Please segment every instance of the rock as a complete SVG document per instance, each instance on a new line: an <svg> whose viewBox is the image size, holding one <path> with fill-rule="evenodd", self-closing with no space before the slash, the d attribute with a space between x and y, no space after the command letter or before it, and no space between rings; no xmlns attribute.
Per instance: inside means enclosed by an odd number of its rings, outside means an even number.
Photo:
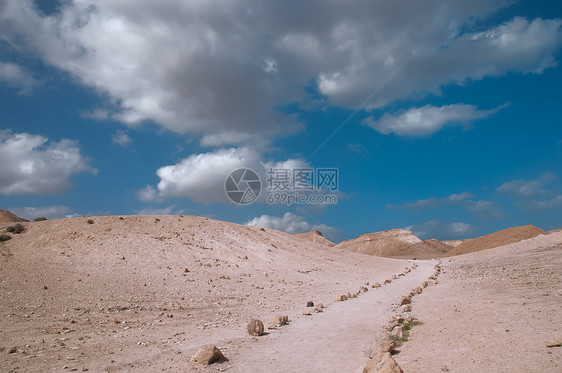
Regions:
<svg viewBox="0 0 562 373"><path fill-rule="evenodd" d="M402 339L404 335L403 328L403 326L399 325L392 329L391 333L390 334L396 339Z"/></svg>
<svg viewBox="0 0 562 373"><path fill-rule="evenodd" d="M288 316L276 316L272 324L272 326L277 327L287 324L289 320Z"/></svg>
<svg viewBox="0 0 562 373"><path fill-rule="evenodd" d="M386 279L384 282L384 284L388 284L392 282L392 280L390 279Z"/></svg>
<svg viewBox="0 0 562 373"><path fill-rule="evenodd" d="M378 354L371 359L361 371L363 373L403 373L403 371L398 364L393 358L389 352L385 352Z"/></svg>
<svg viewBox="0 0 562 373"><path fill-rule="evenodd" d="M338 302L343 301L342 296L340 295L338 295L334 297L334 302Z"/></svg>
<svg viewBox="0 0 562 373"><path fill-rule="evenodd" d="M314 307L314 302L310 301L307 302L307 307Z"/></svg>
<svg viewBox="0 0 562 373"><path fill-rule="evenodd" d="M215 362L228 361L228 360L216 346L212 345L206 345L195 354L189 361L194 362L205 365L209 365Z"/></svg>
<svg viewBox="0 0 562 373"><path fill-rule="evenodd" d="M352 295L351 293L351 298L357 298L358 294L359 293L353 293Z"/></svg>
<svg viewBox="0 0 562 373"><path fill-rule="evenodd" d="M346 293L347 300L348 298L349 300L352 296L351 293L347 292L349 293Z"/></svg>
<svg viewBox="0 0 562 373"><path fill-rule="evenodd" d="M302 313L304 314L303 315L307 316L311 316L313 314L310 312L306 311Z"/></svg>
<svg viewBox="0 0 562 373"><path fill-rule="evenodd" d="M402 296L399 303L400 306L408 304L410 304L411 300L410 296Z"/></svg>
<svg viewBox="0 0 562 373"><path fill-rule="evenodd" d="M247 330L250 336L260 336L264 334L264 325L260 320L254 319L250 321L250 322L247 326Z"/></svg>
<svg viewBox="0 0 562 373"><path fill-rule="evenodd" d="M391 276L392 280L396 280L398 277L395 275L393 275Z"/></svg>
<svg viewBox="0 0 562 373"><path fill-rule="evenodd" d="M377 282L378 283L373 284L372 287L373 288L380 288L381 286L381 284Z"/></svg>
<svg viewBox="0 0 562 373"><path fill-rule="evenodd" d="M11 354L17 353L18 349L17 351L17 347L13 347L9 349L8 353Z"/></svg>
<svg viewBox="0 0 562 373"><path fill-rule="evenodd" d="M554 347L561 347L562 345L562 340L557 340L555 341L551 341L547 343L547 347L551 348Z"/></svg>
<svg viewBox="0 0 562 373"><path fill-rule="evenodd" d="M418 287L414 289L413 292L415 294L421 294L423 290L422 287Z"/></svg>
<svg viewBox="0 0 562 373"><path fill-rule="evenodd" d="M368 292L369 289L367 287L361 286L359 291L362 292Z"/></svg>
<svg viewBox="0 0 562 373"><path fill-rule="evenodd" d="M325 308L323 304L324 303L318 303L316 306L316 308L322 309Z"/></svg>
<svg viewBox="0 0 562 373"><path fill-rule="evenodd" d="M341 300L344 301L348 300L348 299L347 295L341 295Z"/></svg>
<svg viewBox="0 0 562 373"><path fill-rule="evenodd" d="M403 306L402 307L403 312L411 312L412 310L411 305L407 304Z"/></svg>
<svg viewBox="0 0 562 373"><path fill-rule="evenodd" d="M380 342L379 341L378 349L377 347L378 352L392 352L394 349L396 345L395 346L395 341L388 339L387 339Z"/></svg>

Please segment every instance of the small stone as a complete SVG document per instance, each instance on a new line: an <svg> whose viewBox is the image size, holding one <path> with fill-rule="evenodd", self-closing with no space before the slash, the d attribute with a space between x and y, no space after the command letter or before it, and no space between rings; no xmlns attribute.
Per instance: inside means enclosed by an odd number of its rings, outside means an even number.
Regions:
<svg viewBox="0 0 562 373"><path fill-rule="evenodd" d="M410 296L402 296L402 298L400 300L399 304L400 306L408 304L410 304L411 301Z"/></svg>
<svg viewBox="0 0 562 373"><path fill-rule="evenodd" d="M212 345L206 345L195 354L190 360L190 361L205 365L209 365L215 362L228 361L228 360L216 346Z"/></svg>
<svg viewBox="0 0 562 373"><path fill-rule="evenodd" d="M562 340L555 340L557 341L552 341L547 343L547 347L551 348L554 347L561 347L562 345Z"/></svg>
<svg viewBox="0 0 562 373"><path fill-rule="evenodd" d="M310 301L307 302L307 307L314 307L314 302Z"/></svg>
<svg viewBox="0 0 562 373"><path fill-rule="evenodd" d="M378 350L381 352L391 352L394 350L395 346L395 341L388 339L389 340L384 340L379 343L379 345Z"/></svg>
<svg viewBox="0 0 562 373"><path fill-rule="evenodd" d="M12 354L17 353L18 349L17 351L17 347L13 347L7 352L10 354Z"/></svg>
<svg viewBox="0 0 562 373"><path fill-rule="evenodd" d="M306 311L302 313L304 314L303 315L307 316L311 316L312 315L311 312Z"/></svg>
<svg viewBox="0 0 562 373"><path fill-rule="evenodd" d="M264 325L260 320L254 319L250 321L250 322L247 326L247 330L250 336L260 336L264 334Z"/></svg>

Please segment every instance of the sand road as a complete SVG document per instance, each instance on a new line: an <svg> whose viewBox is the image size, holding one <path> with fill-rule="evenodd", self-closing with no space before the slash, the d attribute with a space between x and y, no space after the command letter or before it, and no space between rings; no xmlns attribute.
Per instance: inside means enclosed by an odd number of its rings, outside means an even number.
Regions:
<svg viewBox="0 0 562 373"><path fill-rule="evenodd" d="M401 297L420 284L433 274L435 261L418 261L418 267L408 274L377 290L372 289L356 298L343 302L333 303L322 313L299 317L288 325L259 338L248 340L228 353L233 357L228 364L228 372L354 372L367 361L373 342L381 338L383 327L390 319L391 315L389 311Z"/></svg>

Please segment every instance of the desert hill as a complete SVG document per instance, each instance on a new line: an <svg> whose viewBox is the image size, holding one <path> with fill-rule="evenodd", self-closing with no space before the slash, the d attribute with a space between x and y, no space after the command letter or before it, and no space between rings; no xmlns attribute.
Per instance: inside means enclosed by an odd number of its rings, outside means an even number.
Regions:
<svg viewBox="0 0 562 373"><path fill-rule="evenodd" d="M28 220L19 217L11 212L7 210L0 209L0 223L17 222L27 222Z"/></svg>
<svg viewBox="0 0 562 373"><path fill-rule="evenodd" d="M335 247L344 249L353 252L384 257L390 257L398 255L401 251L414 244L421 242L421 240L411 232L401 229L393 229L374 233L365 234L355 239L344 241L337 245Z"/></svg>
<svg viewBox="0 0 562 373"><path fill-rule="evenodd" d="M303 233L298 233L293 235L316 243L326 245L331 247L336 245L335 244L323 236L323 235L320 231L314 230L309 232Z"/></svg>
<svg viewBox="0 0 562 373"><path fill-rule="evenodd" d="M60 371L65 366L78 370L103 371L162 371L171 366L184 367L191 355L201 346L210 342L231 345L233 338L244 339L248 320L256 316L268 324L278 314L288 315L289 319L302 318L308 301L332 304L334 295L356 291L367 282L379 282L410 267L409 262L344 252L273 229L244 226L195 216L112 216L76 218L23 223L25 230L0 244L0 365L9 371L25 365L27 371ZM8 224L0 224L3 233ZM7 354L12 349L19 352Z"/></svg>
<svg viewBox="0 0 562 373"><path fill-rule="evenodd" d="M392 257L397 258L404 258L411 259L409 258L424 259L431 259L443 257L446 253L450 251L453 247L446 244L445 243L435 239L429 239L417 243L407 247L400 251L395 253Z"/></svg>
<svg viewBox="0 0 562 373"><path fill-rule="evenodd" d="M514 227L506 229L487 235L472 239L466 240L446 254L445 256L452 256L485 250L513 243L547 233L543 230L532 225L526 225L524 226Z"/></svg>

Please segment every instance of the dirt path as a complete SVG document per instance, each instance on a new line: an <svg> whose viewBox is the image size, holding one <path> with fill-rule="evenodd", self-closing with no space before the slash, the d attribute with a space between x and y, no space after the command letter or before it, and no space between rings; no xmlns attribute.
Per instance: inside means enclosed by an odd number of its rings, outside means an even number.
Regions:
<svg viewBox="0 0 562 373"><path fill-rule="evenodd" d="M374 340L380 338L382 329L390 317L389 309L400 297L419 285L433 273L434 262L420 261L417 268L405 276L398 279L378 290L372 289L356 298L343 302L334 303L322 313L299 317L289 325L257 339L250 339L241 346L228 352L232 357L228 368L229 372L306 372L353 372L367 361Z"/></svg>

